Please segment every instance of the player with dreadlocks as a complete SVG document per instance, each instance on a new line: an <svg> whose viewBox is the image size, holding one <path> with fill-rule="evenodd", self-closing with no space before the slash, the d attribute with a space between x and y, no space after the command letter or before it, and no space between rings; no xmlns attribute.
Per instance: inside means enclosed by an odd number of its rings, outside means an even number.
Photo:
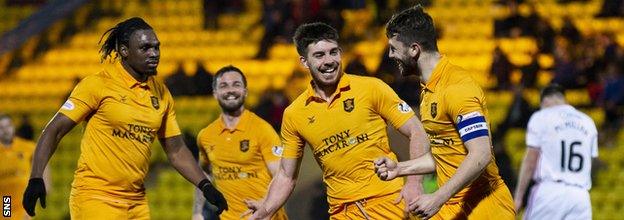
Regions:
<svg viewBox="0 0 624 220"><path fill-rule="evenodd" d="M42 175L45 166L55 150L61 138L80 122L86 122L80 148L81 152L71 191L69 204L71 219L150 219L149 210L143 183L148 170L152 143L158 137L169 160L179 173L199 188L210 203L217 206L219 213L228 207L222 194L214 188L194 159L184 142L176 120L172 97L165 85L154 79L160 56L159 42L151 26L140 18L135 17L124 21L104 33L103 37L108 34L101 48L102 62L109 59L115 64L95 74L87 76L75 87L70 96L44 130L36 146L30 179L24 195L23 205L29 215L34 216L37 198L44 209L46 192Z"/></svg>

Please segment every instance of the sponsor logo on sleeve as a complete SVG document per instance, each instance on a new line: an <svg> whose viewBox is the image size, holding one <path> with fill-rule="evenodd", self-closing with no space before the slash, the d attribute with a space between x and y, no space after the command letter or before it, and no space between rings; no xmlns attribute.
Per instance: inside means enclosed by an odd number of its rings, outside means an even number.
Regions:
<svg viewBox="0 0 624 220"><path fill-rule="evenodd" d="M281 146L274 146L273 145L272 150L273 155L280 157L282 156L283 152L283 147Z"/></svg>
<svg viewBox="0 0 624 220"><path fill-rule="evenodd" d="M62 105L62 109L67 110L73 110L75 107L74 103L70 100L66 100L66 102Z"/></svg>
<svg viewBox="0 0 624 220"><path fill-rule="evenodd" d="M412 109L407 103L403 101L404 102L399 103L397 107L400 112L403 113L408 113L412 111Z"/></svg>

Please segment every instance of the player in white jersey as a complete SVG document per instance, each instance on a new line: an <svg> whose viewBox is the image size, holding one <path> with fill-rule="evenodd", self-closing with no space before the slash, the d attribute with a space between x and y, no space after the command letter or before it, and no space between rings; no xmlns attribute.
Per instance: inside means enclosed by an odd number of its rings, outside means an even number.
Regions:
<svg viewBox="0 0 624 220"><path fill-rule="evenodd" d="M588 191L591 187L591 169L592 159L598 157L597 140L597 129L591 118L566 103L563 88L556 84L547 86L541 93L541 110L534 113L529 120L526 137L527 150L522 166L514 198L515 208L519 211L531 178L536 182L530 193L525 212L524 219L591 219L591 205Z"/></svg>

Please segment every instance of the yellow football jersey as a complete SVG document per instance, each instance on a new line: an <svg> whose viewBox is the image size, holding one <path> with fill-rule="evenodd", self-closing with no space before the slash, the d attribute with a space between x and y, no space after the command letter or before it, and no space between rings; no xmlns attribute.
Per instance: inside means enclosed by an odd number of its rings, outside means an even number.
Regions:
<svg viewBox="0 0 624 220"><path fill-rule="evenodd" d="M12 144L10 146L6 146L0 143L0 160L3 164L0 167L0 196L11 196L11 218L20 219L26 214L21 204L23 194L29 180L32 157L35 147L35 143L31 141L15 137Z"/></svg>
<svg viewBox="0 0 624 220"><path fill-rule="evenodd" d="M386 122L390 123L395 127L400 127L415 115L411 109L390 87L380 80L375 78L344 74L340 80L332 101L327 102L318 97L310 84L305 92L301 95L286 109L284 114L281 133L284 147L283 158L301 158L306 141L311 146L314 157L323 171L323 180L327 187L328 201L332 210L343 204L367 198L383 196L400 191L404 182L400 178L388 182L380 180L375 174L373 161L378 157L386 156L396 160L396 156L389 147Z"/></svg>
<svg viewBox="0 0 624 220"><path fill-rule="evenodd" d="M247 210L244 199L261 200L267 192L272 176L266 164L270 162L279 162L282 151L280 138L270 124L265 121L252 112L245 110L240 117L239 122L235 129L231 130L227 128L220 117L199 132L197 140L200 151L201 159L204 163L207 157L211 168L211 172L216 188L225 196L229 209L220 215L220 219L240 219L241 214ZM280 209L275 215L273 219L287 219L284 210Z"/></svg>
<svg viewBox="0 0 624 220"><path fill-rule="evenodd" d="M467 152L464 142L476 137L489 136L485 96L479 85L471 78L470 74L460 67L450 63L447 57L443 57L434 69L429 82L423 86L422 95L422 101L420 107L421 119L430 140L431 151L436 163L436 170L439 186L445 184L455 173L462 161L466 158ZM501 186L505 186L500 176L492 153L492 159L483 172L478 178L451 198L450 203L466 199L471 196L479 197Z"/></svg>
<svg viewBox="0 0 624 220"><path fill-rule="evenodd" d="M141 200L145 194L143 182L148 170L152 144L156 138L165 138L180 135L180 130L177 124L175 114L172 97L165 85L151 77L145 82L138 82L118 63L113 66L108 66L101 72L85 77L73 90L68 100L64 103L59 112L76 122L86 121L83 137L81 141L81 151L71 190L87 190L94 194L126 199Z"/></svg>

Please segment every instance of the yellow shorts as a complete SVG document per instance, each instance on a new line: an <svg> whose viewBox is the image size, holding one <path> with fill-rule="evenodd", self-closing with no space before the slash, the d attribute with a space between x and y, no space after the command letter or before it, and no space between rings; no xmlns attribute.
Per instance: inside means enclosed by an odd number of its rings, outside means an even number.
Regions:
<svg viewBox="0 0 624 220"><path fill-rule="evenodd" d="M130 200L120 199L98 195L90 195L87 193L82 192L78 193L72 190L70 197L69 203L71 219L75 219L79 220L86 219L92 220L127 219L132 219L149 220L150 218L149 208L147 199L141 200Z"/></svg>
<svg viewBox="0 0 624 220"><path fill-rule="evenodd" d="M430 219L481 219L510 220L515 219L515 212L511 195L509 189L503 184L497 188L491 193L483 197L475 199L468 199L461 202L443 205L439 212Z"/></svg>
<svg viewBox="0 0 624 220"><path fill-rule="evenodd" d="M394 202L399 196L399 192L379 197L375 197L361 200L333 207L330 208L330 219L334 220L351 219L386 219L390 220L395 219L405 219L406 217L404 213L405 203L402 199L401 203L395 204Z"/></svg>

